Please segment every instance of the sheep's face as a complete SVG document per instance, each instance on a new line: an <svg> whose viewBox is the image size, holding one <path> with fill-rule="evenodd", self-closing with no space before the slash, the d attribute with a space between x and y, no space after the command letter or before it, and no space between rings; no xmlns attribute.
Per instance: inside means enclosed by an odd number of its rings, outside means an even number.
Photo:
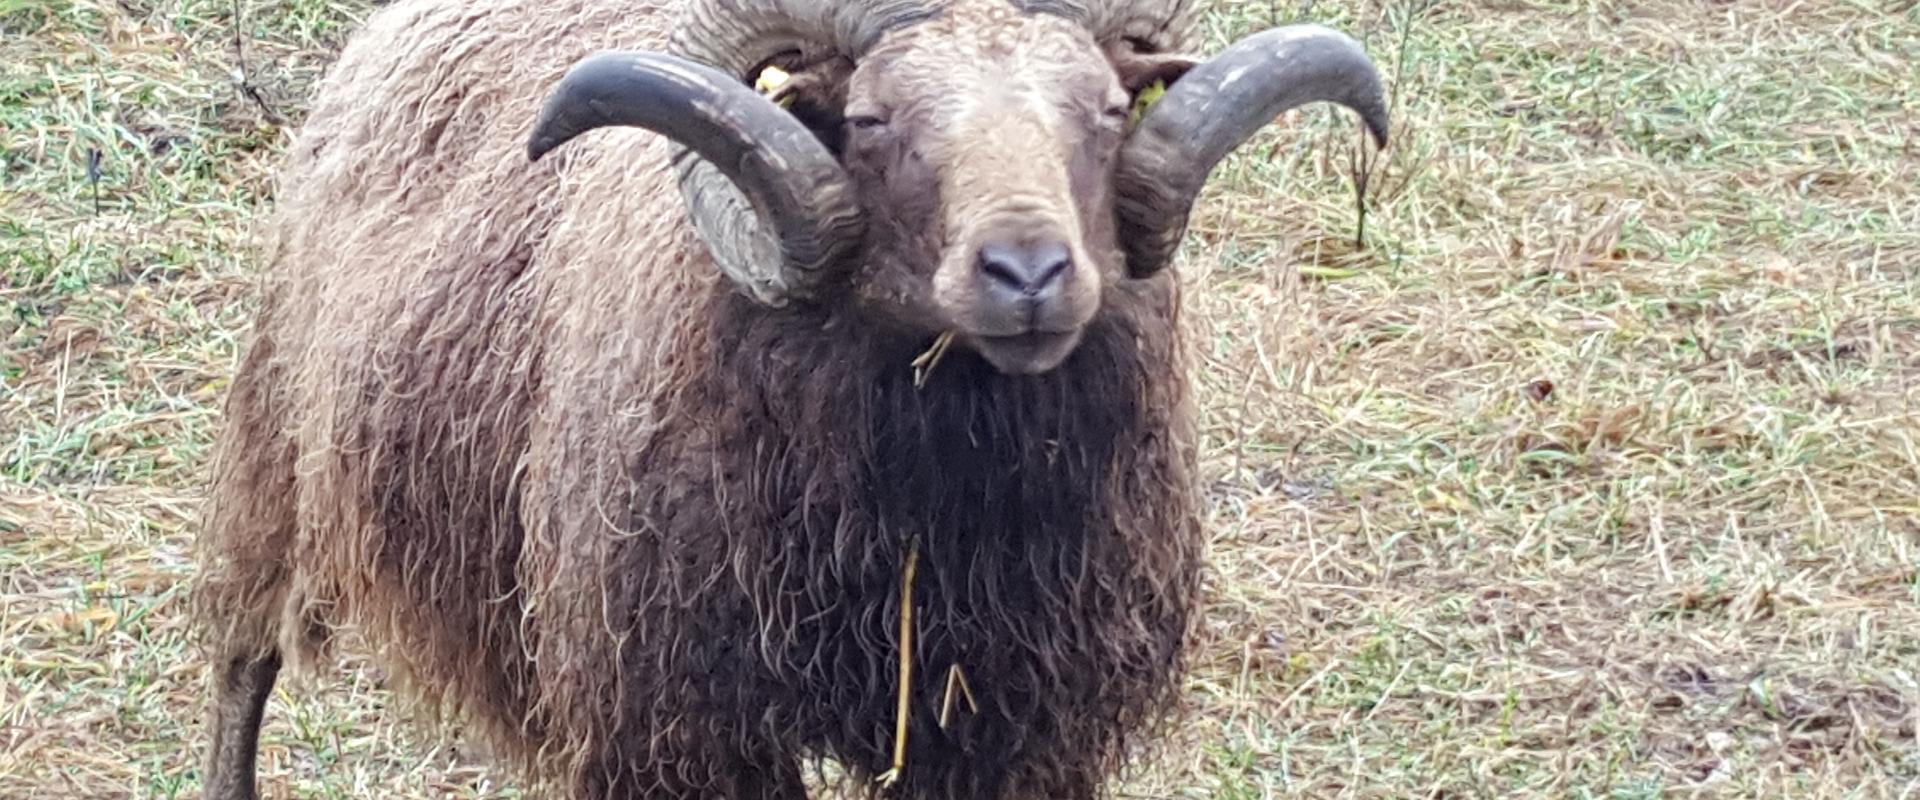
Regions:
<svg viewBox="0 0 1920 800"><path fill-rule="evenodd" d="M763 19L744 32L725 26L725 13L690 14L677 40L696 60L661 53L607 51L581 60L550 93L527 143L534 160L587 130L632 125L665 134L699 159L675 158L692 225L733 285L772 307L795 297L833 302L849 296L877 330L906 331L910 340L950 331L1004 373L1048 372L1068 358L1122 278L1149 279L1169 264L1186 230L1189 212L1213 166L1277 115L1306 102L1335 101L1359 113L1378 145L1385 145L1389 117L1377 73L1357 41L1319 25L1283 26L1248 36L1201 65L1120 33L1172 22L1122 14L1099 23L1100 39L1074 22L1037 9L1073 10L1078 4L1031 0L1032 14L1000 2L817 4L812 0L755 0ZM767 99L739 81L771 64L794 73ZM1129 133L1135 91L1178 80ZM787 47L755 65L756 54L774 46Z"/></svg>
<svg viewBox="0 0 1920 800"><path fill-rule="evenodd" d="M1088 323L1100 312L1103 290L1124 278L1124 268L1116 240L1111 175L1128 123L1131 97L1113 63L1081 28L1060 19L997 8L989 18L942 18L897 32L863 58L846 81L837 145L870 220L864 270L856 278L856 299L915 337L950 330L1003 373L1028 374L1049 371L1070 356Z"/></svg>

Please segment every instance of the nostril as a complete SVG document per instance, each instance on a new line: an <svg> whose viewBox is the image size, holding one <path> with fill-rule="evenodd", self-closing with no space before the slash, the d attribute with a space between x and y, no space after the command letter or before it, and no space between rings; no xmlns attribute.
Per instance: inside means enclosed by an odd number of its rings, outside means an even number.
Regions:
<svg viewBox="0 0 1920 800"><path fill-rule="evenodd" d="M1037 261L1039 267L1030 286L1029 291L1038 291L1047 287L1065 275L1072 267L1071 257L1063 244L1051 243L1051 247L1043 251Z"/></svg>
<svg viewBox="0 0 1920 800"><path fill-rule="evenodd" d="M1019 255L1014 247L999 243L992 243L981 248L979 255L979 267L986 274L1001 283L1016 289L1023 289L1027 282Z"/></svg>
<svg viewBox="0 0 1920 800"><path fill-rule="evenodd" d="M1053 240L1020 243L994 242L982 247L978 255L979 269L999 284L1027 295L1037 295L1057 282L1072 269L1072 261L1069 250L1064 243Z"/></svg>

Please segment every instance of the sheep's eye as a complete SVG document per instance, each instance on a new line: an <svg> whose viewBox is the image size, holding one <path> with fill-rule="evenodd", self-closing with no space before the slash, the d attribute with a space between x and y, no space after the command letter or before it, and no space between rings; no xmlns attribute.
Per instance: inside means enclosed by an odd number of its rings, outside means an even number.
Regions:
<svg viewBox="0 0 1920 800"><path fill-rule="evenodd" d="M888 122L883 118L876 115L858 114L848 116L846 122L852 128L858 130L874 130L885 126Z"/></svg>

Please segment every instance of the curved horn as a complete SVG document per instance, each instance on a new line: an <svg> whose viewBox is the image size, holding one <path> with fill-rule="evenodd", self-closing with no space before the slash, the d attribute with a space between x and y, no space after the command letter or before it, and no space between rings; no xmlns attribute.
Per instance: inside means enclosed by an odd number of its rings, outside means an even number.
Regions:
<svg viewBox="0 0 1920 800"><path fill-rule="evenodd" d="M1185 48L1201 4L1196 0L1011 0L1014 6L1025 12L1050 14L1074 20L1086 28L1099 43L1106 44L1125 39L1147 44L1152 52L1178 51Z"/></svg>
<svg viewBox="0 0 1920 800"><path fill-rule="evenodd" d="M796 54L795 61L803 64L836 57L853 59L865 54L885 33L937 15L945 3L928 0L692 0L678 16L668 46L669 53L713 66L747 84L753 80L749 72L779 54ZM825 276L785 267L775 238L761 230L766 226L750 199L710 161L691 157L683 146L673 155L680 188L694 226L725 275L766 305L783 306L790 295L810 296L825 288Z"/></svg>
<svg viewBox="0 0 1920 800"><path fill-rule="evenodd" d="M799 121L739 81L715 69L674 56L640 52L610 52L593 55L576 64L551 92L529 140L529 156L536 160L577 135L605 126L632 126L654 131L688 148L731 181L757 214L736 207L724 225L697 225L723 267L764 302L779 304L787 294L813 295L848 260L863 239L864 221L852 182L827 148ZM703 222L702 207L738 205L731 198L689 193L697 223Z"/></svg>
<svg viewBox="0 0 1920 800"><path fill-rule="evenodd" d="M800 52L802 61L834 55L855 59L865 54L885 33L937 16L948 3L941 0L693 0L677 19L667 51L718 67L724 72L751 79L745 74L771 56L787 51Z"/></svg>
<svg viewBox="0 0 1920 800"><path fill-rule="evenodd" d="M1378 75L1362 48L1348 36L1318 25L1295 25L1272 29L1240 40L1214 58L1193 68L1173 84L1142 120L1122 148L1115 175L1120 231L1132 277L1145 277L1160 271L1172 258L1185 233L1191 208L1212 169L1221 159L1281 113L1305 103L1324 101L1341 104L1357 112L1380 146L1386 145L1388 115Z"/></svg>

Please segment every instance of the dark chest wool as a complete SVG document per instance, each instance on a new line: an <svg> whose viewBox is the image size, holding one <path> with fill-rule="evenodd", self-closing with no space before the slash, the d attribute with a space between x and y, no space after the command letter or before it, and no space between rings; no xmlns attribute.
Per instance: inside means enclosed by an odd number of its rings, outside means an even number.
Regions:
<svg viewBox="0 0 1920 800"><path fill-rule="evenodd" d="M851 337L819 339L773 323L734 326L742 336L719 347L734 411L722 435L742 457L730 468L743 488L729 517L765 535L745 545L755 553L746 628L762 632L752 654L766 675L768 717L811 749L836 755L859 769L883 770L891 753L898 674L899 583L909 549L918 549L911 742L923 771L961 758L974 766L1035 746L1078 739L1083 747L1113 747L1128 721L1155 713L1179 665L1197 567L1198 536L1190 512L1178 376L1163 372L1167 330L1148 330L1122 313L1092 326L1083 345L1062 368L1038 377L1008 377L966 352L952 353L916 388L906 354ZM958 672L974 690L978 712L954 696Z"/></svg>

